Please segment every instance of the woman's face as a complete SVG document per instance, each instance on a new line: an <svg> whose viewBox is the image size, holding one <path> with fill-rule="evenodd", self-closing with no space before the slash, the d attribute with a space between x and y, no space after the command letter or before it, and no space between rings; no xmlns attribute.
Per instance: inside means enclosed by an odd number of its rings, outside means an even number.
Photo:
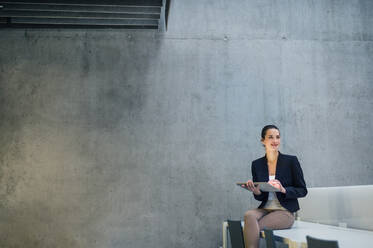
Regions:
<svg viewBox="0 0 373 248"><path fill-rule="evenodd" d="M266 131L265 138L261 140L262 144L265 146L266 151L277 151L279 150L280 142L280 135L279 130L275 129L269 129Z"/></svg>

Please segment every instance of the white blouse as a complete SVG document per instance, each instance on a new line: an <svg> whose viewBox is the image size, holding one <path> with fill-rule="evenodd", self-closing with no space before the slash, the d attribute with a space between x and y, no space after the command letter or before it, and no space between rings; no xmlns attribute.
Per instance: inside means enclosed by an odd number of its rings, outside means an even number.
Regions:
<svg viewBox="0 0 373 248"><path fill-rule="evenodd" d="M277 197L275 192L267 192L269 193L267 202L263 208L263 209L270 210L286 210L280 203ZM275 175L270 175L269 178L271 180L275 179Z"/></svg>

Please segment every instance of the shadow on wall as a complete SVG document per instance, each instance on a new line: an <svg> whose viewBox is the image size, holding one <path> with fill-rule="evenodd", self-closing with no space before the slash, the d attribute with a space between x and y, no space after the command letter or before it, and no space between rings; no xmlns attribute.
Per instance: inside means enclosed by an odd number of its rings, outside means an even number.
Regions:
<svg viewBox="0 0 373 248"><path fill-rule="evenodd" d="M7 223L6 228L1 228L1 232L0 247L6 247L10 248L17 247L79 247L76 237L72 231L72 229L68 229L68 226L62 224L55 219L47 205L39 202L32 205L27 205L21 206L20 204L18 209L2 209L1 217L1 221Z"/></svg>
<svg viewBox="0 0 373 248"><path fill-rule="evenodd" d="M95 239L109 240L108 233L103 234L102 228L108 221L108 213L114 216L123 212L123 176L120 172L131 162L121 161L129 145L118 138L119 134L126 138L142 121L143 110L147 103L148 86L151 82L148 73L149 65L159 50L159 40L154 38L154 32L127 32L105 30L95 31L63 31L39 30L25 32L17 30L3 31L0 40L1 61L0 66L0 223L0 247L107 247L107 244L96 244ZM118 206L112 207L114 201Z"/></svg>

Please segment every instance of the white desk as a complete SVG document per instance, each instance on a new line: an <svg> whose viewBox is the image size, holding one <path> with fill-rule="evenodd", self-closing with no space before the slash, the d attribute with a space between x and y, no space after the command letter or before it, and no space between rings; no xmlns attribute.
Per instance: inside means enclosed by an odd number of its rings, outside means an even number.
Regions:
<svg viewBox="0 0 373 248"><path fill-rule="evenodd" d="M306 242L306 234L317 238L331 240L337 240L340 248L366 248L373 247L373 232L371 231L339 227L308 222L300 221L296 221L291 229L281 230L274 230L274 235L278 236L284 239L285 243L289 244L289 248L307 247Z"/></svg>
<svg viewBox="0 0 373 248"><path fill-rule="evenodd" d="M288 244L290 248L306 248L306 235L312 236L316 238L332 240L338 240L339 246L341 248L369 248L373 247L373 232L363 230L339 227L308 222L300 221L295 221L293 226L291 229L281 230L274 230L274 235L282 238L284 242ZM224 248L228 247L227 240L227 222L223 222L223 246Z"/></svg>

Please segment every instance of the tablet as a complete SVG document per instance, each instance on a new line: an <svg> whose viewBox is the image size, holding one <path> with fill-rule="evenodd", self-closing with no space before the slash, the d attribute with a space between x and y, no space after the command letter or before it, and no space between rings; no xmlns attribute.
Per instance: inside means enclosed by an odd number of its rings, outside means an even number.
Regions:
<svg viewBox="0 0 373 248"><path fill-rule="evenodd" d="M267 182L254 182L254 185L259 185L259 189L264 192L280 192L280 189L277 188L273 186ZM240 183L235 183L242 188L249 190L248 189L246 186L246 182L242 183L238 182Z"/></svg>

